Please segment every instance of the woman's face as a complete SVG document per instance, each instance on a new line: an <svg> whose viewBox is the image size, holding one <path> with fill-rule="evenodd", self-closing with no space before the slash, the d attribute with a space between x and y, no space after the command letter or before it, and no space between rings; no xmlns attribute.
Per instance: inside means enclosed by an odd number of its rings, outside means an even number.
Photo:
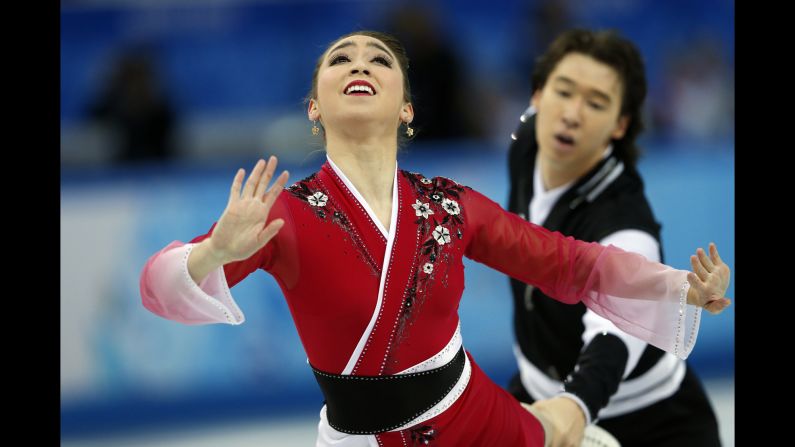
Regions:
<svg viewBox="0 0 795 447"><path fill-rule="evenodd" d="M401 121L410 122L413 118L413 111L410 104L404 102L403 74L393 53L379 40L368 36L354 35L333 44L324 56L318 73L317 84L317 97L310 102L309 111L310 120L321 120L327 131L335 126L374 121L393 123L395 131Z"/></svg>

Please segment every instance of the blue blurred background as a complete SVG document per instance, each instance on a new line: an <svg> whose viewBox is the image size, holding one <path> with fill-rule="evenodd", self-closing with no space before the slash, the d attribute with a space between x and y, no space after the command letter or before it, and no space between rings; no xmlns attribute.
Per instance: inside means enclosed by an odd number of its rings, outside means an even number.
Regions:
<svg viewBox="0 0 795 447"><path fill-rule="evenodd" d="M419 135L398 157L401 168L453 178L504 204L507 198L507 149L519 116L529 103L531 63L557 33L569 27L616 28L638 45L646 60L650 92L644 112L647 128L640 141L646 152L639 165L654 210L661 223L665 261L676 268L688 268L688 257L697 247L716 242L725 261L734 269L734 1L712 0L507 1L495 2L458 1L206 0L61 0L61 432L64 442L249 421L296 420L315 425L322 401L279 288L269 275L258 271L233 290L248 320L241 328L223 325L190 327L160 319L141 307L137 278L147 257L174 239L186 241L207 230L223 210L235 169L250 166L259 158L275 153L295 181L316 170L324 161L320 138L312 137L303 102L317 57L338 36L360 28L383 30L400 36L409 52ZM460 309L464 340L485 371L503 386L514 372L509 282L498 273L468 261L465 292ZM717 317L705 317L690 363L708 383L734 383L734 307Z"/></svg>

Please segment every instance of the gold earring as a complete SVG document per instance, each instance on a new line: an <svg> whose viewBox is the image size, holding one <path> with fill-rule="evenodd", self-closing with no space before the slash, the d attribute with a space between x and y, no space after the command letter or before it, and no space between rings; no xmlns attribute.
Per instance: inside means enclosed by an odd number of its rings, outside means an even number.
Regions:
<svg viewBox="0 0 795 447"><path fill-rule="evenodd" d="M313 125L311 129L313 135L315 135L315 136L319 134L319 129L317 126L316 121L313 121Z"/></svg>
<svg viewBox="0 0 795 447"><path fill-rule="evenodd" d="M414 129L411 128L409 124L410 123L405 123L406 125L406 130L405 132L408 137L412 137L414 133Z"/></svg>

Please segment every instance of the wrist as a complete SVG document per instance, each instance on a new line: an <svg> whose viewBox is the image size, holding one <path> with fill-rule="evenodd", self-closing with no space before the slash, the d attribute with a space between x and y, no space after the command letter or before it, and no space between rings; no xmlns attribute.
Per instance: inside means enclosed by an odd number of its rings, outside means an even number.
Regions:
<svg viewBox="0 0 795 447"><path fill-rule="evenodd" d="M694 288L690 286L689 281L682 285L687 288L686 297L686 303L690 305L701 307L698 298L697 293Z"/></svg>
<svg viewBox="0 0 795 447"><path fill-rule="evenodd" d="M571 405L570 414L578 414L580 418L579 420L583 422L583 425L587 425L591 422L589 413L585 404L578 396L569 392L565 392L558 395L557 397L565 398Z"/></svg>
<svg viewBox="0 0 795 447"><path fill-rule="evenodd" d="M223 257L217 252L213 250L209 239L205 239L192 247L187 260L187 266L188 272L192 279L198 284L212 271L224 265Z"/></svg>
<svg viewBox="0 0 795 447"><path fill-rule="evenodd" d="M213 264L217 266L222 266L232 261L230 261L224 251L219 249L214 245L212 236L211 236L198 244L198 246L193 250L199 249L202 253Z"/></svg>

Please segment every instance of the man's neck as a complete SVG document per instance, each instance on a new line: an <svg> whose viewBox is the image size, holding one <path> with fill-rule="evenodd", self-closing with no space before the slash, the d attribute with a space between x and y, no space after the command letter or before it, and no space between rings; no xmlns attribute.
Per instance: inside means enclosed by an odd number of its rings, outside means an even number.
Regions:
<svg viewBox="0 0 795 447"><path fill-rule="evenodd" d="M581 163L570 163L556 161L543 156L541 151L538 152L536 161L540 168L542 184L547 191L573 182L583 177L595 167L602 160L607 157L612 153L612 145L608 145L603 152L595 154L591 159Z"/></svg>

